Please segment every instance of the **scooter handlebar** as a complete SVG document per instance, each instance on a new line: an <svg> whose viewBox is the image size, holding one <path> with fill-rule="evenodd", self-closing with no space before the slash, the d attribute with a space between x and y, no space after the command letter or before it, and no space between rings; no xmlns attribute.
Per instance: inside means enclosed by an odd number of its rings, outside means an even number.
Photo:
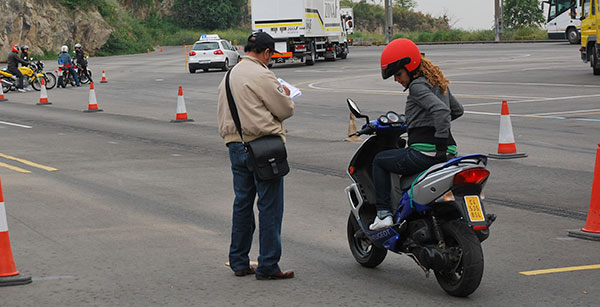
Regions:
<svg viewBox="0 0 600 307"><path fill-rule="evenodd" d="M371 124L368 124L360 130L353 134L350 134L349 137L354 136L359 136L365 134L370 134L376 130L376 128L375 126Z"/></svg>

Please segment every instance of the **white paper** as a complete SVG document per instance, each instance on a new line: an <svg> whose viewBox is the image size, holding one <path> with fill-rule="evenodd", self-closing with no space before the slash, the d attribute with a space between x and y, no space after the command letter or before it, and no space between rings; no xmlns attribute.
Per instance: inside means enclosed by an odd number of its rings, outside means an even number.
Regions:
<svg viewBox="0 0 600 307"><path fill-rule="evenodd" d="M300 96L301 96L302 92L297 88L293 86L284 80L280 78L276 79L283 85L287 87L290 91L290 93L289 97L292 99L294 99Z"/></svg>

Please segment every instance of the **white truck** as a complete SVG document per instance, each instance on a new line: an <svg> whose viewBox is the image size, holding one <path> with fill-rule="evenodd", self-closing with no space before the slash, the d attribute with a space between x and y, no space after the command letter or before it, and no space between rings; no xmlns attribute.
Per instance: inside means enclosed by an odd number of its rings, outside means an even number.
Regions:
<svg viewBox="0 0 600 307"><path fill-rule="evenodd" d="M348 11L342 16L339 0L251 0L252 31L262 31L270 34L276 42L275 49L283 54L273 55L273 62L282 63L290 61L303 62L307 65L313 65L318 58L323 58L330 61L334 61L338 58L345 59L349 53L347 36L349 31L353 32L354 21L348 22Z"/></svg>

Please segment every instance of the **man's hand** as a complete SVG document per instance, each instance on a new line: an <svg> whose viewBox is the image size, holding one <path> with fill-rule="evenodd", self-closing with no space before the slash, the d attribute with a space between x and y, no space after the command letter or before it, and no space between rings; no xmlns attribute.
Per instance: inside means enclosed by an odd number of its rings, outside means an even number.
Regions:
<svg viewBox="0 0 600 307"><path fill-rule="evenodd" d="M284 85L282 85L283 90L284 90L286 95L289 96L290 96L290 92L289 88Z"/></svg>

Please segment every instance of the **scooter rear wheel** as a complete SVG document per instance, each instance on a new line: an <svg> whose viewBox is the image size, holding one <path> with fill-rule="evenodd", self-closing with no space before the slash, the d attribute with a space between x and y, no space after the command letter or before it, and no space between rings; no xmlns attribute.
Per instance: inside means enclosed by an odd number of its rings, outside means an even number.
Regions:
<svg viewBox="0 0 600 307"><path fill-rule="evenodd" d="M373 268L381 264L387 255L387 251L386 249L375 246L364 233L358 222L352 213L350 213L347 228L347 235L350 248L353 255L356 261L363 266Z"/></svg>
<svg viewBox="0 0 600 307"><path fill-rule="evenodd" d="M435 271L436 278L441 287L450 295L460 297L466 297L475 291L478 287L482 278L484 266L483 254L480 241L474 232L464 223L457 221L452 221L442 224L442 228L446 245L448 249L456 251L460 257L459 263L452 271Z"/></svg>

